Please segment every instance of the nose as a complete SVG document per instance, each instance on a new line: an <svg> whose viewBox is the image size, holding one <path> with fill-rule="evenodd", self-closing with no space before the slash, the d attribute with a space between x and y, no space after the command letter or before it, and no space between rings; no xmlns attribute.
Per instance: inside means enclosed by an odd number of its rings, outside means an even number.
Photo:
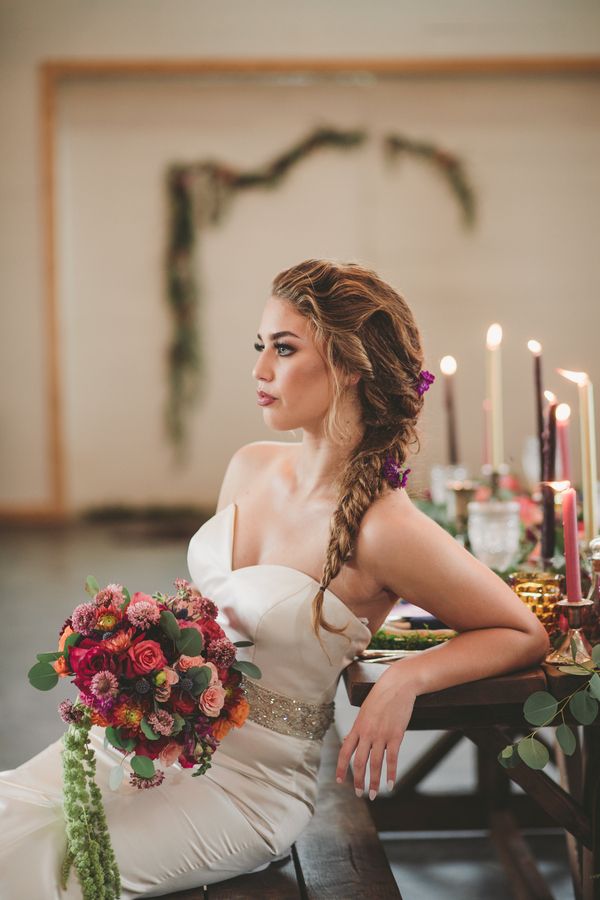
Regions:
<svg viewBox="0 0 600 900"><path fill-rule="evenodd" d="M270 382L272 379L272 372L267 360L265 357L265 350L259 353L256 363L252 370L252 375L253 379L259 382Z"/></svg>

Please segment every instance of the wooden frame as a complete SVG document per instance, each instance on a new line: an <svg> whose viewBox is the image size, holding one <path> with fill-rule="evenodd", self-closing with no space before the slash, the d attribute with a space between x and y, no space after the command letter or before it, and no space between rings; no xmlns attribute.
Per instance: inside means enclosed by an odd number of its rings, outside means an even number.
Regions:
<svg viewBox="0 0 600 900"><path fill-rule="evenodd" d="M365 74L387 77L490 75L563 75L600 74L600 57L505 57L438 59L324 59L306 60L258 59L254 60L222 59L56 60L40 65L40 171L44 261L43 269L47 370L47 403L49 418L48 450L50 478L50 500L37 507L0 507L0 519L5 521L54 522L66 519L68 515L67 505L62 400L60 393L60 351L57 326L58 312L55 164L57 93L62 82L84 77L214 75L241 77L306 74L324 78Z"/></svg>

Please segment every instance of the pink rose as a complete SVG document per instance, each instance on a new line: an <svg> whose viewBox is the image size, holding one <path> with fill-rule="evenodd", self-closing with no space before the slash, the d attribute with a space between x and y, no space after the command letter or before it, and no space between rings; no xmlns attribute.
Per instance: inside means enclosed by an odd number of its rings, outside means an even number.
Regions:
<svg viewBox="0 0 600 900"><path fill-rule="evenodd" d="M157 642L150 640L141 640L131 646L127 652L126 664L128 669L127 676L132 678L136 675L145 675L162 668L166 665L167 661L160 646Z"/></svg>
<svg viewBox="0 0 600 900"><path fill-rule="evenodd" d="M222 686L216 684L208 687L200 696L199 701L199 706L206 715L210 717L217 717L219 714L225 702L225 692Z"/></svg>
<svg viewBox="0 0 600 900"><path fill-rule="evenodd" d="M177 667L182 671L186 671L190 668L194 667L198 667L204 665L204 659L201 655L192 657L182 654L179 658L177 662Z"/></svg>
<svg viewBox="0 0 600 900"><path fill-rule="evenodd" d="M159 758L162 764L167 768L176 762L181 752L181 746L173 741L171 741L160 751Z"/></svg>

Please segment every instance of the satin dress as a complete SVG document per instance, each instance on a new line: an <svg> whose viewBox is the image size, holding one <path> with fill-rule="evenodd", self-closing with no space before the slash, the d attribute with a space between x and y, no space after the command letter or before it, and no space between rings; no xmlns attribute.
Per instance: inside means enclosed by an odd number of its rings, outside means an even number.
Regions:
<svg viewBox="0 0 600 900"><path fill-rule="evenodd" d="M231 503L202 525L190 540L187 559L191 581L220 607L219 622L231 640L252 640L255 646L238 650L238 658L254 661L263 673L258 685L263 699L254 706L252 693L248 694L252 719L225 735L213 758L212 766L205 775L194 778L176 763L165 770L165 782L153 789L139 790L125 780L116 792L107 787L110 769L123 757L111 747L104 749L103 730L94 725L90 735L97 759L97 780L103 795L109 829L121 875L123 899L161 895L225 880L268 863L287 850L308 823L314 810L322 740L314 738L310 716L290 717L290 733L282 733L277 697L285 710L292 702L317 705L321 711L331 706L341 672L371 640L366 620L357 618L329 589L324 594L325 619L337 626L346 626L346 637L321 631L324 650L311 628L311 601L319 585L311 576L287 566L266 564L232 569L236 505ZM72 869L66 893L60 887L59 873L66 846L62 801L61 738L16 769L0 773L0 895L1 900L74 900L82 896L76 874ZM272 691L270 703L263 698Z"/></svg>

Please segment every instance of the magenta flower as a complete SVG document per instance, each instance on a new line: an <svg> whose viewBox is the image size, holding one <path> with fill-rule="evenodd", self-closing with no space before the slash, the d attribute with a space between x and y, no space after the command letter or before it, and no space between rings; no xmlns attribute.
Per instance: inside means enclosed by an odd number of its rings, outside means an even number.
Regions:
<svg viewBox="0 0 600 900"><path fill-rule="evenodd" d="M385 460L383 468L383 475L393 489L405 488L409 474L411 470L409 467L404 470L393 460L392 455L388 453Z"/></svg>
<svg viewBox="0 0 600 900"><path fill-rule="evenodd" d="M87 603L82 603L75 608L71 617L73 630L77 633L85 635L90 635L93 631L96 624L98 611L94 605Z"/></svg>
<svg viewBox="0 0 600 900"><path fill-rule="evenodd" d="M136 627L143 629L147 628L158 623L160 619L160 610L154 600L141 600L137 602L129 604L126 611L126 615L129 621Z"/></svg>
<svg viewBox="0 0 600 900"><path fill-rule="evenodd" d="M91 679L90 686L91 693L98 698L114 698L118 695L119 689L119 683L117 678L114 674L107 670L101 670Z"/></svg>
<svg viewBox="0 0 600 900"><path fill-rule="evenodd" d="M218 668L228 668L234 662L236 654L236 649L232 642L225 638L221 638L211 642L209 646L207 654L210 660L213 661Z"/></svg>
<svg viewBox="0 0 600 900"><path fill-rule="evenodd" d="M130 783L134 786L140 789L145 789L160 785L163 781L165 776L162 770L158 769L152 777L148 778L139 776L132 772L130 775Z"/></svg>
<svg viewBox="0 0 600 900"><path fill-rule="evenodd" d="M420 397L428 390L435 380L435 375L427 370L422 370L419 375L419 382L417 387L417 391Z"/></svg>
<svg viewBox="0 0 600 900"><path fill-rule="evenodd" d="M156 733L166 736L169 736L172 732L175 720L171 714L165 710L158 710L157 712L148 716L148 722Z"/></svg>

